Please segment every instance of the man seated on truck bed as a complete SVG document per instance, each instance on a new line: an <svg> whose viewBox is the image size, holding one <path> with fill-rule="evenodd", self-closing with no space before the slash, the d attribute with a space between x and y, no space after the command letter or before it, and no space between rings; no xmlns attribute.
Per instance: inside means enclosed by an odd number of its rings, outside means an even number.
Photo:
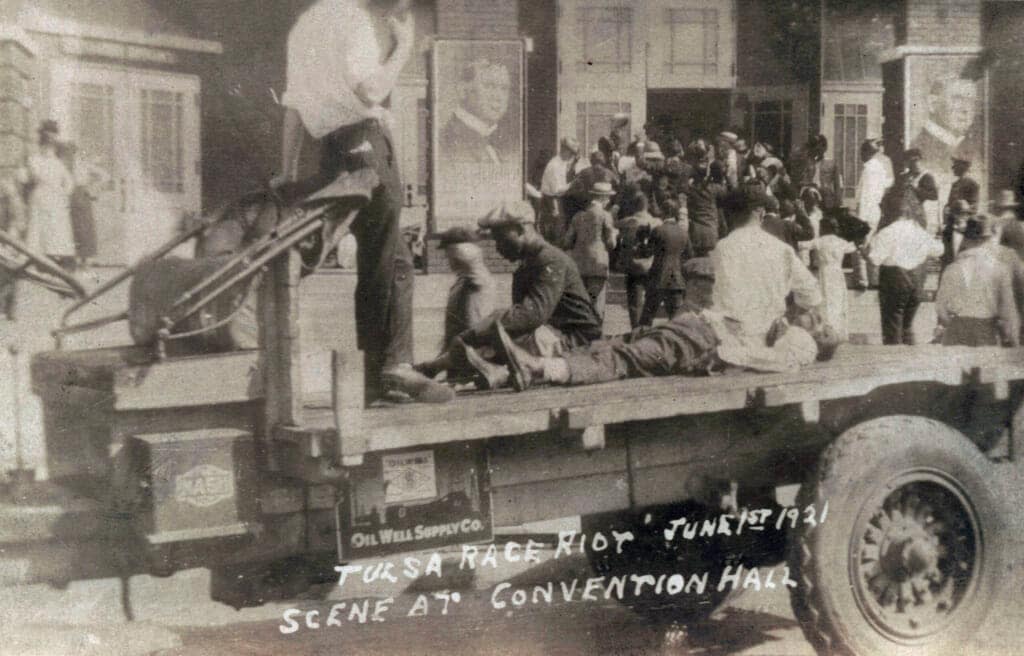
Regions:
<svg viewBox="0 0 1024 656"><path fill-rule="evenodd" d="M488 388L501 387L507 380L507 373L495 379L487 374L506 370L485 365L500 350L495 326L500 325L519 347L536 356L552 357L601 337L603 324L592 304L575 263L564 251L550 244L536 231L533 207L524 201L504 203L479 221L481 229L491 231L497 250L505 259L519 263L512 280L512 306L494 313L457 337L452 348L433 361L417 365L417 370L432 378L441 372L470 365L479 373L478 386Z"/></svg>
<svg viewBox="0 0 1024 656"><path fill-rule="evenodd" d="M555 357L538 357L521 349L498 331L509 366L513 386L521 392L535 383L550 383L564 385L586 385L628 378L680 375L705 375L731 366L761 372L788 372L818 360L823 361L831 358L840 342L834 331L821 321L817 313L791 308L787 318L780 318L773 322L763 344L754 343L745 337L738 322L711 309L708 296L690 294L701 289L699 282L715 275L708 258L697 258L686 263L687 306L670 321L654 327L641 327L626 335L596 341Z"/></svg>

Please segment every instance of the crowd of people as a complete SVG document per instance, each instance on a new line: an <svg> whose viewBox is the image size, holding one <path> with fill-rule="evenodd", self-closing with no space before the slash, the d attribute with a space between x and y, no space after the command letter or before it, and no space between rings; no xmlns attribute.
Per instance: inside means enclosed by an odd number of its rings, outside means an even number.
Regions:
<svg viewBox="0 0 1024 656"><path fill-rule="evenodd" d="M830 354L849 337L847 289L877 289L883 344L915 344L913 323L924 294L929 261L943 265L936 301L938 325L932 342L949 345L1018 345L1024 306L1024 231L1012 191L992 204L999 216L980 213L978 185L969 175L970 162L958 158L951 163L956 179L939 214L936 177L921 168L921 153L913 148L901 154L904 169L897 174L878 139L863 142L855 212L843 207L843 180L833 161L827 159L828 139L816 135L786 164L763 142L750 148L733 132L722 132L713 143L699 138L685 148L673 139L664 150L656 141L637 138L620 151L622 134L613 130L583 162L577 141L567 137L545 169L540 189L527 188L535 204L504 205L480 222L506 258L518 262L511 309L479 314L464 331L446 330L445 353L417 369L431 378L446 370L452 380L473 380L482 388L512 384L522 390L536 381L574 385L628 377L706 372L724 363L756 370L785 371ZM469 270L462 261L465 251L479 253L473 233L462 230L441 237L458 278L452 298L492 297L493 287L477 253ZM608 278L614 271L624 275L631 334L601 338ZM448 320L466 326L459 303L449 299ZM662 306L669 321L653 325Z"/></svg>

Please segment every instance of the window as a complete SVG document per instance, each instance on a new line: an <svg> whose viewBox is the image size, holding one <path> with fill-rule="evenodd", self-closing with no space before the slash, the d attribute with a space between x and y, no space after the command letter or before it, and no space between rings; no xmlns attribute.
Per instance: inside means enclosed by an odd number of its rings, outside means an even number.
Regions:
<svg viewBox="0 0 1024 656"><path fill-rule="evenodd" d="M756 101L752 108L752 124L751 129L755 142L763 142L771 145L779 156L784 159L789 155L792 145L793 103L789 100Z"/></svg>
<svg viewBox="0 0 1024 656"><path fill-rule="evenodd" d="M619 113L630 114L631 108L630 103L602 102L577 103L577 139L583 149L584 156L596 148L598 140L602 137L608 137L611 133L614 116ZM632 134L629 123L624 130L626 135Z"/></svg>
<svg viewBox="0 0 1024 656"><path fill-rule="evenodd" d="M144 183L151 189L163 193L183 193L185 176L183 144L183 110L184 94L170 91L143 89L141 93L141 160Z"/></svg>
<svg viewBox="0 0 1024 656"><path fill-rule="evenodd" d="M844 198L851 199L855 197L860 173L859 147L867 138L868 106L864 104L834 104L834 147L835 159L844 183L843 192Z"/></svg>
<svg viewBox="0 0 1024 656"><path fill-rule="evenodd" d="M577 66L579 71L622 73L630 72L632 64L632 9L616 7L586 7L579 10L579 32L583 48L582 57Z"/></svg>
<svg viewBox="0 0 1024 656"><path fill-rule="evenodd" d="M685 72L694 72L705 75L718 75L719 13L717 9L667 9L667 22L669 33L668 61L664 63L666 72L670 73Z"/></svg>
<svg viewBox="0 0 1024 656"><path fill-rule="evenodd" d="M71 121L72 131L81 155L93 164L109 174L113 173L115 160L114 145L114 87L110 85L89 83L74 83L69 94L69 102L72 114Z"/></svg>

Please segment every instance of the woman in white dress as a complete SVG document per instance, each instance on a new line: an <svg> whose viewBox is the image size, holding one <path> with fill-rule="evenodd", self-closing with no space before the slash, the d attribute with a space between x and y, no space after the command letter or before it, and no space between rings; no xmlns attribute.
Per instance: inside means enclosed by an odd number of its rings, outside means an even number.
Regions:
<svg viewBox="0 0 1024 656"><path fill-rule="evenodd" d="M817 273L823 296L822 317L833 329L841 340L848 340L848 306L846 281L842 266L844 256L855 251L856 247L853 243L845 240L838 236L839 227L838 222L833 216L823 217L820 223L820 237L816 240L815 247L817 254L818 269Z"/></svg>
<svg viewBox="0 0 1024 656"><path fill-rule="evenodd" d="M74 187L74 178L62 160L58 157L57 146L58 127L55 121L49 120L43 122L39 130L39 151L29 157L26 168L20 174L20 182L28 187L29 220L25 240L28 246L48 255L61 259L73 259L76 254L70 211L70 197Z"/></svg>

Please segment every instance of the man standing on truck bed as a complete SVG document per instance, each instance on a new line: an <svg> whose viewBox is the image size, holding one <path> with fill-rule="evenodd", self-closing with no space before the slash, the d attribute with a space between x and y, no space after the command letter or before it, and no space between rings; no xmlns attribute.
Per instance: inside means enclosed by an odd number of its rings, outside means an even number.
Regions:
<svg viewBox="0 0 1024 656"><path fill-rule="evenodd" d="M550 357L602 337L602 324L592 304L577 267L568 254L545 241L535 229L533 208L523 200L501 205L479 221L480 227L491 232L498 252L507 260L520 262L512 281L512 307L498 311L463 334L456 340L458 344L434 361L418 365L417 369L430 377L461 363L465 359L480 372L482 386L487 388L499 387L507 381L507 372L504 367L489 366L486 360L493 357L499 347L497 325L501 325L519 346L538 356Z"/></svg>
<svg viewBox="0 0 1024 656"><path fill-rule="evenodd" d="M451 390L422 376L411 368L413 344L412 326L413 258L400 234L402 189L385 101L389 98L414 44L414 20L407 0L319 0L301 15L288 36L287 88L281 102L286 106L282 142L282 171L273 184L295 182L304 128L323 145L319 173L313 178L285 188L284 194L296 199L324 187L343 172L372 168L380 179L369 204L358 214L351 228L358 245L357 263L356 318L358 345L365 355L366 402L370 402L393 390L421 401L440 402L452 399Z"/></svg>

